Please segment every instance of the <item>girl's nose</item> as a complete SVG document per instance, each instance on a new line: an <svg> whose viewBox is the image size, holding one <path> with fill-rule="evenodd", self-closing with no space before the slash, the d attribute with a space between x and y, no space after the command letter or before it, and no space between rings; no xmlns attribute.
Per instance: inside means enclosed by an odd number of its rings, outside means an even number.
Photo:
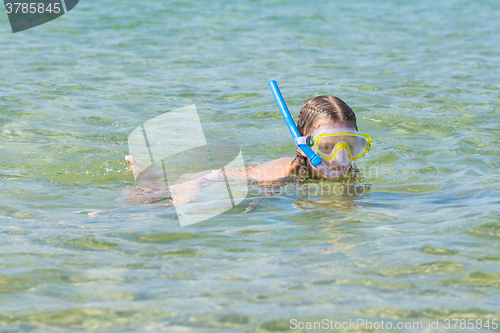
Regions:
<svg viewBox="0 0 500 333"><path fill-rule="evenodd" d="M347 167L349 165L350 161L349 153L347 149L346 148L342 148L338 150L337 150L336 154L333 160L331 161L341 166Z"/></svg>

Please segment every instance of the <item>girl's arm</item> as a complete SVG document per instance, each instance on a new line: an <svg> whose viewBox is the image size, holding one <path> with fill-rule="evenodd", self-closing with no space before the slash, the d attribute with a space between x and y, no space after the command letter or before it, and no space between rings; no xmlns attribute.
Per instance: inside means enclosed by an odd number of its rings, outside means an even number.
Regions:
<svg viewBox="0 0 500 333"><path fill-rule="evenodd" d="M275 160L253 166L247 168L247 178L249 179L263 181L270 181L275 180L289 176L295 173L297 166L293 158L281 158L276 160Z"/></svg>
<svg viewBox="0 0 500 333"><path fill-rule="evenodd" d="M241 169L236 169L224 168L225 176L228 180L243 179L253 180L262 181L274 181L294 174L297 166L293 158L281 158L279 159ZM202 183L206 181L212 181L223 180L221 168L205 176L194 174L187 174L181 178L175 187L175 194L172 202L177 205L185 204L195 200L201 190ZM163 173L159 170L151 169L149 173L141 176L141 182L136 186L140 188L144 187L150 189L148 194L157 194L154 188L155 181L163 177ZM130 170L140 173L145 169L136 159L131 156L126 156L125 158Z"/></svg>

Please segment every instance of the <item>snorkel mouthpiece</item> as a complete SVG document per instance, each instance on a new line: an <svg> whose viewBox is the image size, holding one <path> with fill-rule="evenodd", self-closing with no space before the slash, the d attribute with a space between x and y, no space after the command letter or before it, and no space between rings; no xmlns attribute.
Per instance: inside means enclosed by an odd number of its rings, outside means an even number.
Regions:
<svg viewBox="0 0 500 333"><path fill-rule="evenodd" d="M345 171L345 167L342 167L337 169L333 169L329 167L323 162L321 162L317 167L317 169L327 176L333 178L337 178L343 175Z"/></svg>

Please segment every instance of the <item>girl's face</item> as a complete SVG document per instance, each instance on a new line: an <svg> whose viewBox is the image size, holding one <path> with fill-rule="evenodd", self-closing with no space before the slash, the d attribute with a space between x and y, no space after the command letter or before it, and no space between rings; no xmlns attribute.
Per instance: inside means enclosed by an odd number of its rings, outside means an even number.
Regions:
<svg viewBox="0 0 500 333"><path fill-rule="evenodd" d="M352 164L352 162L349 158L349 162L347 166L343 166L338 164L333 161L329 161L323 158L323 162L329 167L334 170L342 170L344 175L347 174ZM323 118L314 124L314 125L311 129L310 133L305 134L307 135L312 135L319 127L332 124L338 124L339 122L327 118ZM316 178L329 178L321 172L316 168L310 164L309 160L307 159L309 170L312 170L312 176Z"/></svg>

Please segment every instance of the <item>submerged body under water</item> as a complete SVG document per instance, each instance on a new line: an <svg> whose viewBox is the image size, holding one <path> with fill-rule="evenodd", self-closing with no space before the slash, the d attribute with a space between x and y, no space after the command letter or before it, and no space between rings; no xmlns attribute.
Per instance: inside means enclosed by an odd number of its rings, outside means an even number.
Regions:
<svg viewBox="0 0 500 333"><path fill-rule="evenodd" d="M500 59L498 5L494 1L456 2L361 1L344 4L320 0L312 6L286 2L232 1L166 3L89 0L81 3L65 16L27 31L11 34L6 15L0 15L0 43L0 214L0 330L63 331L276 332L290 330L290 319L300 322L366 320L373 322L421 322L426 330L430 319L446 332L445 319L480 320L484 331L493 332L492 319L500 319L500 194L499 162L500 92L497 71ZM349 195L350 185L294 181L270 185L250 184L248 198L232 209L207 221L181 228L173 205L115 201L136 185L122 157L128 154L127 138L134 128L159 115L195 103L208 141L228 141L240 146L246 165L295 155L295 148L267 85L272 78L277 81L295 120L304 101L314 95L337 95L355 110L359 130L373 137L371 151L356 164L364 178Z"/></svg>

